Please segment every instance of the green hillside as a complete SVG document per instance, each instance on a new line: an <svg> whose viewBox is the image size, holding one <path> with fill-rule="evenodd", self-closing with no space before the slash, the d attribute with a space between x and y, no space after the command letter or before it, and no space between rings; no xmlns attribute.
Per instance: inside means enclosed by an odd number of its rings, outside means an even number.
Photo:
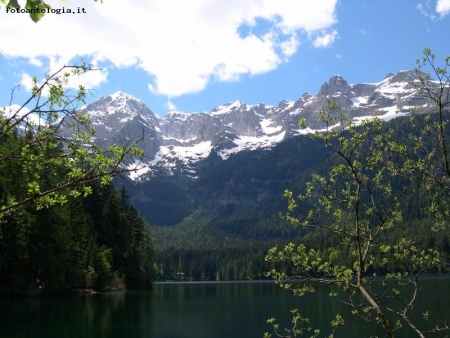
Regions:
<svg viewBox="0 0 450 338"><path fill-rule="evenodd" d="M287 203L282 193L287 189L292 190L296 196L311 179L311 173L325 174L339 159L320 143L305 136L299 136L287 140L270 150L241 152L224 161L213 152L197 169L198 179L190 181L184 178L175 176L166 177L160 176L148 182L130 188L132 202L151 225L156 245L155 262L159 279L245 279L263 278L270 265L263 260L267 249L277 244L281 245L291 241L315 244L321 248L324 256L330 255L345 260L348 253L335 251L338 243L322 232L296 229L281 217L287 210ZM401 200L405 208L404 223L391 234L400 237L402 233L414 233L415 238L427 247L437 246L443 251L449 253L449 240L448 233L438 235L427 230L430 222L421 212L423 204L420 191L412 190ZM419 132L412 126L410 118L405 117L392 120L386 124L386 128L393 128L395 138L407 145L409 132ZM400 189L402 182L398 179L392 183L393 189ZM426 148L435 146L429 139Z"/></svg>

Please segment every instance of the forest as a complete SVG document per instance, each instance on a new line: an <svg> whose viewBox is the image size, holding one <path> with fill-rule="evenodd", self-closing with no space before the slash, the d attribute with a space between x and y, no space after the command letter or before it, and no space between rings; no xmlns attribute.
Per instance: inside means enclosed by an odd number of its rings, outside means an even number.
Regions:
<svg viewBox="0 0 450 338"><path fill-rule="evenodd" d="M88 117L78 115L67 107L81 100L85 94L82 87L77 95L69 100L62 100L64 92L58 78L50 78L40 87L36 86L32 99L39 99L44 86L52 88L45 110L39 102L27 115L3 116L1 121L0 148L0 196L2 203L0 223L0 293L17 293L56 292L67 290L121 290L125 288L150 288L152 280L242 280L271 278L266 273L275 269L288 273L291 268L288 262L277 262L267 259L268 249L293 244L315 249L322 260L345 266L352 263L352 247L342 245L340 236L331 236L322 228L310 229L293 225L287 214L289 207L289 198L282 198L287 188L295 196L301 194L314 176L328 175L331 168L341 165L342 158L319 141L303 135L288 139L269 151L260 150L236 154L223 162L214 151L198 167L199 179L192 181L177 177L158 177L134 186L119 180L113 185L110 179L121 174L120 162L129 156L140 156L134 144L129 148L113 147L105 152L95 145L85 129L76 131L71 139L60 137L58 130L68 119L57 119L61 113L85 125L89 124ZM412 185L399 201L403 218L385 234L386 244L396 245L402 238L409 237L424 250L436 250L441 253L440 261L425 273L447 273L450 251L449 229L438 232L428 231L435 222L426 212L427 203L424 185ZM438 124L439 114L423 115L415 113L414 118L400 117L383 124L380 130L366 133L364 142L357 144L360 149L370 149L375 134L388 135L409 149L415 149L419 139L422 149L439 148L435 138L424 136L420 126ZM382 255L375 255L368 273L385 274L402 269L400 263L393 256L388 259ZM52 124L44 126L36 125L25 119L33 112L38 112ZM392 176L390 183L392 197L403 187L400 176ZM218 202L224 194L231 200L239 198L246 206ZM449 198L442 189L433 199L440 201L440 208ZM302 210L315 207L314 201L302 201ZM399 157L392 162L401 168L405 161ZM149 190L155 198L138 199ZM323 215L323 222L332 222L332 215ZM365 127L354 126L356 135ZM450 136L446 128L443 135L447 140ZM258 196L264 196L262 202L256 203ZM419 153L424 161L428 153ZM350 137L344 129L344 139ZM74 71L89 71L83 68Z"/></svg>
<svg viewBox="0 0 450 338"><path fill-rule="evenodd" d="M150 288L153 274L153 245L147 223L130 204L125 188L117 192L112 185L102 186L95 182L90 185L93 193L84 198L69 197L66 203L37 210L34 205L24 205L2 217L0 231L0 294L17 294L58 293L79 290L119 291L125 289L143 289ZM27 187L23 186L25 172L18 166L14 167L1 163L0 195L3 200L12 193L19 194ZM22 141L22 137L18 135L14 139L6 140L0 148ZM54 170L57 176L64 174Z"/></svg>
<svg viewBox="0 0 450 338"><path fill-rule="evenodd" d="M157 280L244 280L269 278L264 274L276 264L265 260L268 249L274 246L282 247L289 243L302 244L317 251L323 261L330 261L347 266L352 261L351 246L341 246L342 238L320 229L305 228L293 225L285 218L288 211L288 200L282 196L285 189L293 190L293 197L302 194L313 175L327 175L332 167L343 162L338 156L305 136L299 136L285 141L270 151L242 153L230 158L223 165L208 169L208 174L187 188L191 195L183 200L196 199L194 210L178 224L169 226L152 226L152 232L156 240L155 265ZM403 218L385 234L385 242L393 245L403 238L411 238L422 250L437 249L442 255L440 263L426 272L439 274L448 272L450 257L450 235L448 230L437 232L429 230L438 222L427 210L429 200L423 184L413 186L405 193L400 202ZM439 114L417 115L413 121L410 117L400 117L383 124L382 134L392 129L392 138L411 148L415 146L414 138L420 137L424 150L436 147L432 135L423 136L415 124L423 125L436 123ZM271 196L267 202L249 206L219 205L214 197L223 194L225 185L232 180L237 187L234 193L244 198L254 195L254 182L263 182L264 190ZM374 256L375 261L369 273L382 275L400 268L394 257L390 257L388 264L381 264L382 255ZM391 178L393 196L402 187L402 178ZM313 201L303 200L299 205L304 212L315 205ZM439 191L441 203L449 198L445 191ZM180 204L177 210L189 210L193 206ZM363 143L360 148L364 152L370 146ZM164 199L160 199L159 208L164 209ZM446 130L444 137L450 137L450 133ZM332 222L331 216L323 222ZM209 161L215 162L213 153ZM166 185L170 189L173 183Z"/></svg>
<svg viewBox="0 0 450 338"><path fill-rule="evenodd" d="M114 188L112 178L126 170L121 164L125 156L139 156L134 143L127 146L112 146L105 150L95 143L92 137L96 131L89 127L89 117L78 113L77 105L84 102L86 92L81 85L77 91L71 92L63 89L69 78L90 71L86 66L65 66L39 84L35 78L30 98L21 106L1 108L0 120L0 295L31 295L92 290L115 291L127 288L147 288L151 287L153 247L148 225L129 202L129 197L124 187L118 193ZM63 137L60 131L62 127L73 128L71 137ZM89 129L75 130L73 121L77 121Z"/></svg>
<svg viewBox="0 0 450 338"><path fill-rule="evenodd" d="M290 188L295 196L301 193L313 174L326 175L332 166L340 163L339 157L324 149L320 156L310 160L311 147L307 147L306 156L302 157L302 147L309 144L307 136L300 136L258 156L249 154L243 155L234 163L210 172L210 177L216 177L215 186L219 186L231 176L237 180L250 182L256 177L262 179L270 174L270 182L276 182L269 192L278 197L276 202L258 205L251 208L227 207L209 204L206 198L197 211L178 225L168 226L152 226L152 233L156 239L155 258L156 280L247 280L268 278L265 273L273 267L275 263L264 260L267 250L274 246L282 247L289 243L302 244L309 248L315 248L323 261L329 261L348 266L353 258L351 254L351 246L342 246L340 236L332 236L324 230L295 227L286 220L285 215L288 210L287 199L283 197L283 191ZM401 222L386 234L386 243L398 243L401 238L410 238L424 250L435 249L442 253L441 262L427 273L439 274L447 272L450 259L450 231L433 232L429 230L435 222L425 211L426 201L423 187L415 186L401 199L401 208L405 212ZM393 137L408 146L413 147L412 141L406 137L411 133L419 137L420 131L414 128L410 117L401 117L384 124L384 130L394 129ZM381 265L382 256L375 256L374 270L366 273L376 273L382 275L400 268L392 256L387 265ZM277 163L276 159L288 149L293 157L286 156L287 161L284 165L294 172L294 168L299 168L295 175L290 175L287 170L275 170L266 163ZM435 147L431 139L424 139L423 147ZM303 201L301 206L304 211L313 206L311 202ZM393 194L402 186L398 180L393 186ZM427 116L418 116L419 122L424 123ZM210 194L218 193L220 188L211 188ZM267 173L258 174L254 172L253 168ZM252 161L252 166L245 165L245 161ZM442 199L447 199L445 192L441 192ZM238 174L230 168L238 168ZM450 137L448 130L444 136ZM285 182L281 187L279 182Z"/></svg>

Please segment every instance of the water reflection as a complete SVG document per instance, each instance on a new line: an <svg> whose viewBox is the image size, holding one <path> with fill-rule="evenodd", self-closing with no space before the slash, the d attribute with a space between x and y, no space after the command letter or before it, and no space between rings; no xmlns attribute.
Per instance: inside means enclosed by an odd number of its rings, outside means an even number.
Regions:
<svg viewBox="0 0 450 338"><path fill-rule="evenodd" d="M151 337L193 337L197 338L208 337L256 337L261 338L263 333L270 330L270 326L264 323L272 316L277 317L281 327L290 325L289 309L298 308L302 314L311 318L312 325L322 329L323 334L329 334L329 320L340 312L347 322L344 331L338 332L336 336L355 337L370 336L369 331L382 337L383 333L376 324L359 320L350 314L350 309L341 303L330 299L328 295L330 291L326 286L318 289L316 293L300 297L293 297L291 293L281 289L273 283L261 282L238 282L234 283L172 283L156 284L152 292L133 292L106 294L98 294L57 299L0 300L0 337L36 337L40 338L59 337L65 338L82 337L128 337L132 338ZM428 308L432 317L449 315L450 295L447 291L450 285L450 279L429 279L423 282L426 293L422 293L416 305L416 317L421 318L420 310L424 307ZM409 337L408 332L402 337Z"/></svg>

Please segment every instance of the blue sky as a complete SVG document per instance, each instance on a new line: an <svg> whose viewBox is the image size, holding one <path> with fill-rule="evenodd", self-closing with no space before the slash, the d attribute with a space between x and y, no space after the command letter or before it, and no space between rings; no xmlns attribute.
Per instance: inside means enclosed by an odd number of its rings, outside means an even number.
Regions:
<svg viewBox="0 0 450 338"><path fill-rule="evenodd" d="M447 39L450 28L450 0L226 0L139 0L95 2L91 0L47 0L54 9L70 9L85 8L86 14L47 14L39 23L33 23L25 13L6 13L3 4L0 9L0 106L9 105L12 87L22 84L12 103L21 103L28 93L31 75L39 78L63 65L79 63L80 58L102 69L74 81L93 89L94 96L88 96L88 103L119 90L129 93L143 100L151 110L161 116L172 110L191 112L209 111L219 105L236 100L251 104L263 102L274 106L284 99L296 100L305 92L316 93L322 84L335 74L341 74L349 83L380 82L388 73L414 68L416 58L421 56L424 46L430 47L440 63L450 52Z"/></svg>

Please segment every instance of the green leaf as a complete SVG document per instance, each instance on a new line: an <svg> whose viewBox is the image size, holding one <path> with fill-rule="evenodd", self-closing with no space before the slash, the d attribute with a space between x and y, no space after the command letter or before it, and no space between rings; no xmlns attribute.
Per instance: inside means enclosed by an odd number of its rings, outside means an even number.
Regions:
<svg viewBox="0 0 450 338"><path fill-rule="evenodd" d="M41 0L27 0L27 3L25 7L27 9L32 10L34 11L30 12L30 17L35 23L39 21L44 16L47 9L51 10L51 6L47 4Z"/></svg>
<svg viewBox="0 0 450 338"><path fill-rule="evenodd" d="M17 0L10 0L8 4L5 6L8 8L19 8L20 10L20 5L19 5ZM2 0L2 3L6 4L6 1L8 0Z"/></svg>

